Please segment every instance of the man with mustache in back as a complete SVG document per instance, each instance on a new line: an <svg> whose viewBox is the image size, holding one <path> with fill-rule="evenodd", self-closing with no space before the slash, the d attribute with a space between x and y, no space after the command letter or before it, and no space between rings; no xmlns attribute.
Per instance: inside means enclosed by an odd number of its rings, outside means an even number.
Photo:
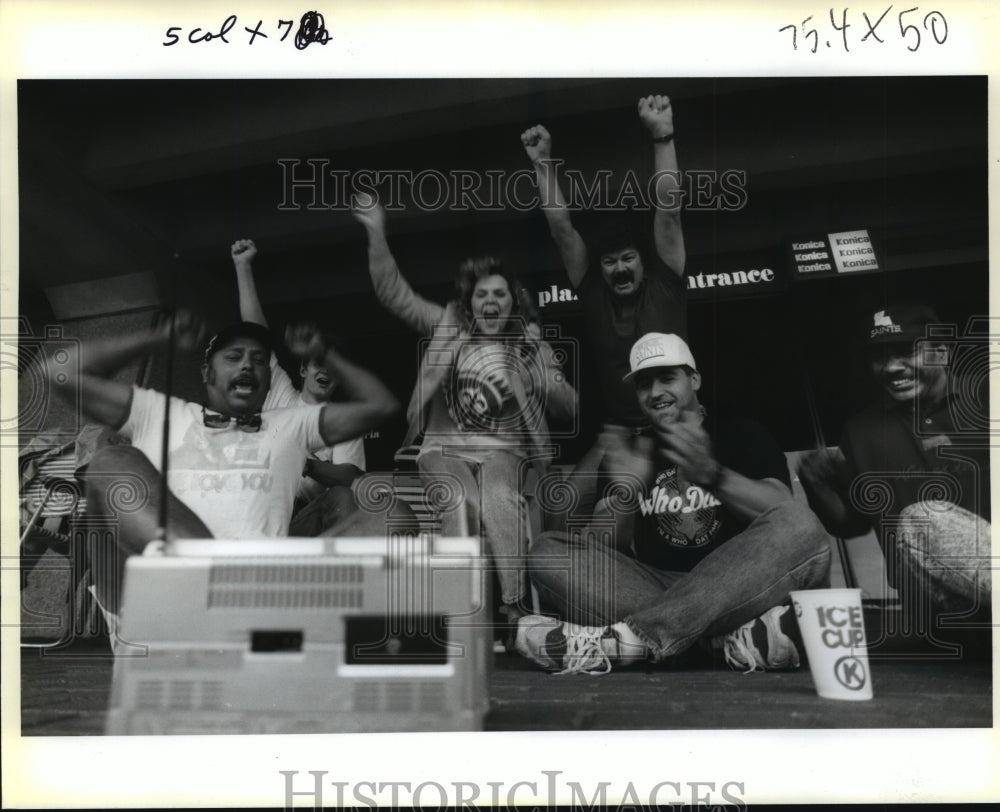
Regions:
<svg viewBox="0 0 1000 812"><path fill-rule="evenodd" d="M629 350L639 337L652 331L687 336L685 265L686 255L680 220L680 176L674 142L673 110L667 96L651 95L638 100L638 115L653 141L655 189L652 252L643 250L648 241L633 233L631 226L618 216L610 216L588 245L571 222L570 206L557 179L558 162L552 160L552 139L547 129L537 124L522 133L521 140L534 168L541 205L564 267L581 303L596 359L600 388L604 401L603 423L637 430L646 420L632 390L623 380L629 369ZM598 472L606 469L598 445L585 454L573 474L573 483L580 489L578 511L583 515L589 514L596 500Z"/></svg>

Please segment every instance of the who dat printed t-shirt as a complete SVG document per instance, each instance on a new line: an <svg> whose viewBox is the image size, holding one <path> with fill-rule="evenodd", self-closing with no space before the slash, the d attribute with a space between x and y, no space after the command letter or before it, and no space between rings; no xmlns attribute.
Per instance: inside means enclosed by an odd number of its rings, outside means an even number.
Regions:
<svg viewBox="0 0 1000 812"><path fill-rule="evenodd" d="M730 514L714 494L696 484L680 482L676 466L669 465L658 469L641 500L635 526L634 546L637 559L663 570L687 572L712 551L750 524ZM711 432L716 459L726 468L755 480L776 478L790 488L790 478L785 455L763 427L750 420L720 422Z"/></svg>
<svg viewBox="0 0 1000 812"><path fill-rule="evenodd" d="M256 432L243 432L232 423L226 428L204 427L201 405L174 398L170 399L170 444L168 488L202 520L216 538L261 538L287 536L296 489L308 453L325 445L319 430L321 406L263 411L261 429ZM134 387L130 413L120 432L159 469L161 460L164 395L151 390Z"/></svg>
<svg viewBox="0 0 1000 812"><path fill-rule="evenodd" d="M630 371L629 358L632 345L648 332L675 333L687 341L686 279L674 272L651 251L650 258L645 265L644 281L635 295L624 301L614 294L604 280L600 267L591 265L577 290L582 305L595 359L605 410L605 420L631 427L639 427L647 422L636 400L634 386L622 379Z"/></svg>

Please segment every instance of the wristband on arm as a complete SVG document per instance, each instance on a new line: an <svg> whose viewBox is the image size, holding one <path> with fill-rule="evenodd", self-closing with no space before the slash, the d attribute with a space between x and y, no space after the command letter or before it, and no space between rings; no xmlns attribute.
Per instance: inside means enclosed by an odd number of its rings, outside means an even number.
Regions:
<svg viewBox="0 0 1000 812"><path fill-rule="evenodd" d="M713 493L717 493L725 474L725 468L721 464L717 462L715 471L710 480L699 484L706 490Z"/></svg>

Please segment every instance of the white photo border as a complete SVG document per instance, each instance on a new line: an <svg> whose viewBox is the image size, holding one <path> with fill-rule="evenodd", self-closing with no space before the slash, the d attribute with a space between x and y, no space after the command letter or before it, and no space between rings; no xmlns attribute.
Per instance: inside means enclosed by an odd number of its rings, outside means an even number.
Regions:
<svg viewBox="0 0 1000 812"><path fill-rule="evenodd" d="M897 38L880 47L820 47L814 55L801 38L795 51L782 27L828 14L831 2L729 3L686 5L658 2L537 2L359 4L244 0L192 4L5 0L0 7L2 199L0 206L0 316L16 319L18 280L16 80L20 78L494 77L499 70L511 77L927 75L987 74L989 78L991 199L996 178L998 99L994 3L935 0L920 8L937 9L948 17L947 45L908 52ZM263 737L21 738L17 616L17 571L3 567L3 801L9 807L130 807L281 806L285 800L284 769L305 780L310 770L326 771L329 782L437 781L441 785L534 782L540 792L523 787L516 796L522 803L548 804L570 799L545 797L546 772L559 771L560 787L573 780L589 788L604 780L623 790L630 781L640 791L663 781L741 783L746 803L984 800L1000 797L1000 743L994 730L818 730L435 734ZM336 38L333 49L252 48L218 43L170 48L162 46L168 27L216 29L232 12L248 18L298 18L308 7L320 7ZM13 561L17 511L15 478L3 475L3 560ZM877 17L890 3L850 4L851 15ZM16 389L7 385L0 396L4 415L16 412ZM4 472L15 470L14 449L2 448ZM997 206L991 214L991 237L996 237ZM989 259L995 264L998 243L993 239ZM996 312L996 292L991 285L990 310ZM312 806L306 794L295 803Z"/></svg>

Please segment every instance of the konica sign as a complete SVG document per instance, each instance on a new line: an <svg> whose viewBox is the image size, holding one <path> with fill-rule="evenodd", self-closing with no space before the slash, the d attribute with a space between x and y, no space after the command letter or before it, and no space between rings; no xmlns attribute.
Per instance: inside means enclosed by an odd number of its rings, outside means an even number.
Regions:
<svg viewBox="0 0 1000 812"><path fill-rule="evenodd" d="M790 244L791 266L795 279L824 277L880 271L881 265L871 237L867 229L861 229L792 240Z"/></svg>

